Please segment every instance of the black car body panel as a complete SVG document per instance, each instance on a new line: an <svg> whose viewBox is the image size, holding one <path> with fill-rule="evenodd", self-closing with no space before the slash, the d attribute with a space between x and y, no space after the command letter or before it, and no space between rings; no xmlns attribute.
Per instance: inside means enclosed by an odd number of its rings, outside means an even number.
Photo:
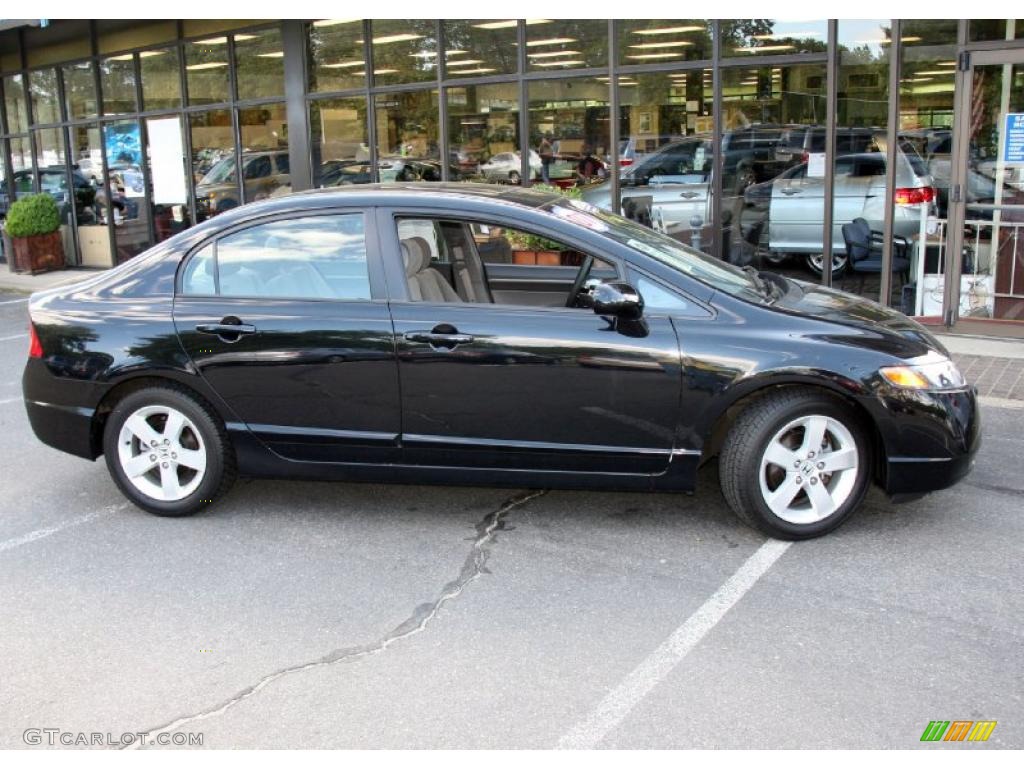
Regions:
<svg viewBox="0 0 1024 768"><path fill-rule="evenodd" d="M799 283L775 303L758 305L730 295L544 208L555 197L502 186L433 184L354 187L284 196L229 211L174 237L133 261L72 287L34 294L29 312L45 354L27 364L22 383L32 427L46 444L89 459L100 455L103 417L122 387L156 379L172 381L197 393L215 409L227 427L243 474L265 476L679 490L693 489L697 466L716 451L716 432L738 405L782 385L824 388L851 403L872 427L879 458L875 479L892 495L909 496L949 485L967 472L980 438L974 388L939 393L900 391L879 377L879 367L945 350L920 325L886 309L839 292ZM648 311L633 329L580 309L410 302L393 225L396 215L421 215L495 221L547 233L618 265L622 278L646 277L669 287L683 299L679 311ZM187 255L221 233L252 221L301 213L355 209L366 211L376 224L370 235L373 297L364 302L219 299L216 303L175 295L176 274ZM228 315L258 327L259 333L228 341L193 330ZM409 338L447 323L473 340L447 349Z"/></svg>

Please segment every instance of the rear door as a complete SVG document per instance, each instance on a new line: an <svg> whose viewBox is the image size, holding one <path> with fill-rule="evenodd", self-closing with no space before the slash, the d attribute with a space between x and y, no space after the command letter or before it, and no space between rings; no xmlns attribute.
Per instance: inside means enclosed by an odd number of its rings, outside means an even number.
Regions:
<svg viewBox="0 0 1024 768"><path fill-rule="evenodd" d="M292 215L249 222L203 244L190 254L181 271L173 316L182 345L197 369L239 419L228 428L251 431L271 449L289 459L332 462L387 462L396 460L400 407L391 320L386 303L372 212L336 211L325 214Z"/></svg>
<svg viewBox="0 0 1024 768"><path fill-rule="evenodd" d="M402 269L399 253L412 251L416 244L400 241L399 233L422 231L422 225L409 226L409 220L434 221L438 232L457 232L466 219L460 212L422 213L395 209L380 216L382 242L390 265L389 277L402 396L402 461L422 465L545 471L581 471L647 476L665 471L672 456L681 385L680 357L674 329L666 316L651 315L641 327L617 330L591 310L564 306L585 256L601 257L597 275L625 277L623 266L604 253L584 252L576 239L562 239L540 228L510 227L508 220L476 218L472 239L430 253L455 252L458 247L473 247L472 259L486 236L491 254L504 253L498 261L485 264L490 291L462 292L455 262L449 285L459 298L442 301L413 301L407 283L415 278ZM518 255L540 247L554 256L526 265ZM431 259L429 268L447 280L447 271Z"/></svg>

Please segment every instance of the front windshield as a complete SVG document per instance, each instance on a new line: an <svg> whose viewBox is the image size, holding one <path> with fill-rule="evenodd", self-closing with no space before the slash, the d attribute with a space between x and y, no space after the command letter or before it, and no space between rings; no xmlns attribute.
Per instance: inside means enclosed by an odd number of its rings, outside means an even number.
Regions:
<svg viewBox="0 0 1024 768"><path fill-rule="evenodd" d="M215 164L201 181L200 184L213 184L233 181L235 176L235 169L234 158L230 156L222 159Z"/></svg>
<svg viewBox="0 0 1024 768"><path fill-rule="evenodd" d="M759 301L765 299L765 292L756 276L683 244L636 222L580 201L562 199L543 206L556 215L601 233L615 241L704 283L713 288L738 297Z"/></svg>

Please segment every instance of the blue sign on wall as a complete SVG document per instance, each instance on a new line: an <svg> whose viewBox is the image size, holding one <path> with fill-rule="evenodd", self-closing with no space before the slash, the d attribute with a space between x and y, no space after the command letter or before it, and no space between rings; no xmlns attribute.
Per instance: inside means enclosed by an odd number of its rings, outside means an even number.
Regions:
<svg viewBox="0 0 1024 768"><path fill-rule="evenodd" d="M1024 113L1007 113L1005 122L1003 156L1005 164L1024 164Z"/></svg>

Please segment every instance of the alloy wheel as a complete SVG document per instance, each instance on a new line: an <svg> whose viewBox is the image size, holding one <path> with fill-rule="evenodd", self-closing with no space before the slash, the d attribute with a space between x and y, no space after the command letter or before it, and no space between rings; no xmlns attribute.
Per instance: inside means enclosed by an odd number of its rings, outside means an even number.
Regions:
<svg viewBox="0 0 1024 768"><path fill-rule="evenodd" d="M842 254L833 254L832 261L832 276L839 276L846 268L848 259L846 255ZM806 257L807 265L815 274L820 275L823 273L823 254L811 254Z"/></svg>
<svg viewBox="0 0 1024 768"><path fill-rule="evenodd" d="M823 415L808 415L793 420L780 429L768 443L760 461L759 478L762 497L772 513L782 520L796 525L816 523L834 514L850 497L855 488L859 469L858 447L851 431L837 419Z"/></svg>
<svg viewBox="0 0 1024 768"><path fill-rule="evenodd" d="M207 452L198 428L186 415L171 406L163 405L152 405L140 408L132 413L124 422L118 437L118 458L124 475L134 487L149 498L160 501L176 501L186 498L198 488L205 475L207 467Z"/></svg>

